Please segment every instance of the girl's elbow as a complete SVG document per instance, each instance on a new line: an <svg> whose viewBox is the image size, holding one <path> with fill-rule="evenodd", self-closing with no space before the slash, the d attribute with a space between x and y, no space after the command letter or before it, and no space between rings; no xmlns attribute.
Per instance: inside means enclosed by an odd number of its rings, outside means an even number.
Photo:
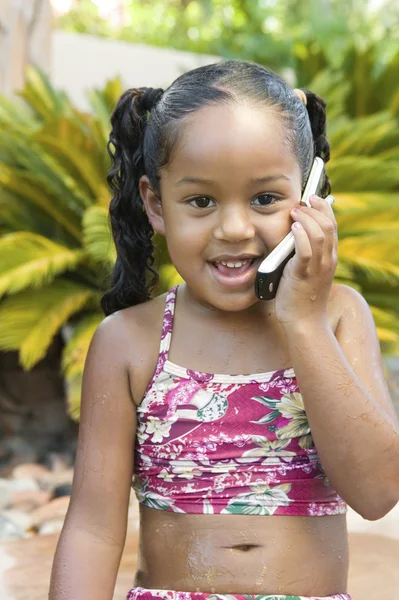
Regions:
<svg viewBox="0 0 399 600"><path fill-rule="evenodd" d="M370 502L364 504L356 510L365 519L371 521L376 521L386 516L397 504L399 500L399 489L396 489L392 494L384 490L380 497L375 498Z"/></svg>

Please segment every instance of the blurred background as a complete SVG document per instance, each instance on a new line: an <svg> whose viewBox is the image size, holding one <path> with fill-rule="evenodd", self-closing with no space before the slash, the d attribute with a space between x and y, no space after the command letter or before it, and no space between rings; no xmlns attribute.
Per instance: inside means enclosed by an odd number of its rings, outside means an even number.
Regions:
<svg viewBox="0 0 399 600"><path fill-rule="evenodd" d="M109 162L106 150L110 113L120 93L127 87L166 87L183 71L225 58L238 58L259 62L279 72L292 86L309 88L326 98L328 109L328 135L333 149L328 167L336 202L334 206L339 226L339 262L335 279L359 290L369 303L377 326L389 385L399 410L399 0L0 0L0 540L30 539L59 531L68 501L76 441L82 373L89 342L102 317L99 300L106 287L115 254L106 216L110 197L105 180ZM160 294L178 281L162 240L157 240L160 250ZM389 537L393 529L389 523L383 533ZM381 557L387 549L386 543L378 552Z"/></svg>

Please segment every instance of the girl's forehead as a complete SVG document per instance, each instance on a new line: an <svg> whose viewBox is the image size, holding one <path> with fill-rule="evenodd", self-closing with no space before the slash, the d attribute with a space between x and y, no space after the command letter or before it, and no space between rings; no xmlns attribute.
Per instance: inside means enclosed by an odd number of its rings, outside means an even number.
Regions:
<svg viewBox="0 0 399 600"><path fill-rule="evenodd" d="M190 171L213 171L225 168L230 170L249 171L280 170L299 173L299 164L288 142L289 132L285 130L284 123L273 107L259 107L241 103L225 105L208 106L192 114L181 124L182 130L178 144L167 170L170 175Z"/></svg>

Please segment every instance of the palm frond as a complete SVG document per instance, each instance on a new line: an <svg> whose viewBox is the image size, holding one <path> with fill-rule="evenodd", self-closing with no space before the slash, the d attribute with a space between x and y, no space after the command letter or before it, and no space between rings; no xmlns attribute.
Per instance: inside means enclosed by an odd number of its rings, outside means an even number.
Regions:
<svg viewBox="0 0 399 600"><path fill-rule="evenodd" d="M91 202L100 202L107 206L109 202L109 193L108 188L105 183L105 173L98 161L93 159L94 149L86 140L91 141L89 136L84 142L83 133L76 124L70 121L64 119L58 120L56 124L47 125L45 129L51 129L51 135L47 134L44 128L35 135L35 139L46 152L52 154L65 171L69 173L73 179L85 192L85 196L91 198Z"/></svg>
<svg viewBox="0 0 399 600"><path fill-rule="evenodd" d="M386 136L394 134L394 138L391 141L392 145L399 142L399 133L396 126L395 120L389 112L382 112L360 119L347 121L341 129L336 127L330 133L330 142L333 150L332 155L334 160L344 156L352 155L356 156L359 155L366 156L374 155L378 149L381 139L387 139Z"/></svg>
<svg viewBox="0 0 399 600"><path fill-rule="evenodd" d="M32 117L32 112L24 102L12 100L0 95L0 129L5 138L9 130L10 131L15 131L22 135L28 135L37 130L40 126L40 122Z"/></svg>
<svg viewBox="0 0 399 600"><path fill-rule="evenodd" d="M73 332L63 351L62 364L65 376L67 387L67 395L68 411L71 417L78 420L79 415L81 392L81 388L84 366L91 341L95 331L104 317L103 313L96 312L80 319L77 325L73 328Z"/></svg>
<svg viewBox="0 0 399 600"><path fill-rule="evenodd" d="M116 259L116 249L111 234L107 209L101 206L94 206L85 212L83 223L83 235L85 248L90 256L97 262L113 265Z"/></svg>
<svg viewBox="0 0 399 600"><path fill-rule="evenodd" d="M0 254L3 258L0 273L0 298L5 294L14 294L28 287L38 287L50 283L56 276L77 266L82 258L84 252L71 249L56 243L42 236L28 232L15 232L0 238Z"/></svg>
<svg viewBox="0 0 399 600"><path fill-rule="evenodd" d="M334 191L354 192L363 190L367 191L371 190L385 192L396 189L399 181L399 165L396 161L384 162L375 157L360 156L358 157L352 156L348 156L331 160L328 169Z"/></svg>
<svg viewBox="0 0 399 600"><path fill-rule="evenodd" d="M378 236L383 244L389 243L390 247L399 245L398 238L399 206L386 210L381 209L365 210L360 213L356 212L349 212L340 215L337 219L339 226L339 231L340 239L348 235L353 236L373 234L376 242Z"/></svg>
<svg viewBox="0 0 399 600"><path fill-rule="evenodd" d="M69 337L68 341L63 351L62 362L62 368L67 376L74 376L83 372L84 365L87 353L93 336L98 326L104 318L104 314L100 312L94 312L84 316L74 325L67 325L72 332Z"/></svg>
<svg viewBox="0 0 399 600"><path fill-rule="evenodd" d="M392 344L398 342L399 336L398 334L399 330L399 319L398 315L388 310L384 310L376 306L370 305L370 309L372 313L376 326L378 336L381 342L388 344Z"/></svg>
<svg viewBox="0 0 399 600"><path fill-rule="evenodd" d="M345 105L346 99L350 91L350 83L343 78L341 72L333 72L329 69L323 69L317 73L317 74L306 87L323 97L327 102L329 122L336 124L345 112Z"/></svg>
<svg viewBox="0 0 399 600"><path fill-rule="evenodd" d="M399 245L396 237L384 244L382 236L378 235L363 235L358 237L347 237L339 242L339 260L344 264L353 268L360 269L368 279L372 279L376 282L381 281L386 281L392 284L398 281L399 277L399 268L398 263L399 249Z"/></svg>
<svg viewBox="0 0 399 600"><path fill-rule="evenodd" d="M16 295L5 298L0 305L0 350L19 350L20 361L23 368L30 369L45 356L53 338L64 324L75 314L85 309L91 310L99 305L99 297L97 292L90 288L65 280L59 279L39 289L23 291Z"/></svg>
<svg viewBox="0 0 399 600"><path fill-rule="evenodd" d="M337 202L334 205L334 211L339 216L348 212L356 213L358 217L361 213L366 212L369 214L373 211L376 216L379 210L387 210L399 206L399 194L394 192L365 191L359 192L354 191L350 193L340 192L334 193Z"/></svg>
<svg viewBox="0 0 399 600"><path fill-rule="evenodd" d="M110 130L110 116L114 108L119 97L123 91L123 86L120 77L108 81L102 90L96 89L90 91L87 94L93 114L97 122L99 134L101 135L102 142L105 147L108 141Z"/></svg>
<svg viewBox="0 0 399 600"><path fill-rule="evenodd" d="M60 228L64 229L71 237L80 243L81 238L81 234L79 226L79 219L75 213L64 203L58 204L54 199L46 187L46 183L39 174L35 176L17 168L8 166L3 163L0 173L0 189L6 190L10 195L14 195L22 202L27 205L32 204L53 219L54 223Z"/></svg>
<svg viewBox="0 0 399 600"><path fill-rule="evenodd" d="M76 375L74 376L66 377L65 380L66 387L67 405L67 411L70 418L78 423L80 416L81 397L82 387L82 375Z"/></svg>
<svg viewBox="0 0 399 600"><path fill-rule="evenodd" d="M64 91L58 91L52 86L48 77L38 68L28 65L25 71L25 75L26 81L24 89L18 94L24 99L31 109L35 110L38 116L44 120L58 116L67 114L73 111L72 106L68 97Z"/></svg>
<svg viewBox="0 0 399 600"><path fill-rule="evenodd" d="M67 203L69 208L77 214L81 214L85 208L91 205L93 201L78 184L71 175L53 155L45 150L40 144L36 142L33 136L28 137L18 136L14 133L10 133L9 138L9 149L12 154L13 165L15 165L22 171L26 171L32 179L36 179L47 191L51 192L59 202L63 204Z"/></svg>

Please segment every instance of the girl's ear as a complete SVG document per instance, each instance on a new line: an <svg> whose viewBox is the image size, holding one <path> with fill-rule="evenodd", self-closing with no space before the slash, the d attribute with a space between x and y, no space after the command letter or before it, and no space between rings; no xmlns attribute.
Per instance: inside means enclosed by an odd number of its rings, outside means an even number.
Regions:
<svg viewBox="0 0 399 600"><path fill-rule="evenodd" d="M165 228L163 216L162 204L160 198L155 194L147 176L142 176L139 183L140 196L143 202L146 213L154 231L162 235L165 235Z"/></svg>

